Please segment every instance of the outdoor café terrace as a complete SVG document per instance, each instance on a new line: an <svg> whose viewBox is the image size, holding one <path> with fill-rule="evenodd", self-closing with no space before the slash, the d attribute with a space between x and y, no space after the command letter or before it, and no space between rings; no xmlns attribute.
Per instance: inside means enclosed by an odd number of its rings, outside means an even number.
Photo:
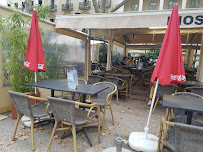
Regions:
<svg viewBox="0 0 203 152"><path fill-rule="evenodd" d="M183 45L185 67L181 67L186 73L186 82L180 82L168 86L162 85L156 81L156 85L150 81L155 65L147 66L141 62L125 61L125 65L112 65L112 53L115 44L123 49L123 57L127 56L129 49L139 48L154 49L160 49L161 45L155 45L162 42L166 31L165 28L157 29L141 27L141 23L132 28L127 24L119 25L119 27L114 27L118 24L109 24L98 26L103 19L115 21L120 17L129 21L134 17L138 19L151 14L147 13L133 15L126 13L125 15L117 14L85 16L57 17L56 24L43 20L39 20L39 24L44 28L47 41L43 43L45 59L46 60L47 70L44 77L38 73L39 78L37 82L32 81L24 81L20 85L32 88L37 87L35 95L31 92L25 93L17 93L21 91L9 91L10 87L4 80L11 78L2 63L10 63L4 57L0 58L1 77L0 84L0 96L1 100L0 105L0 151L4 152L50 151L105 152L105 149L117 146L116 141L117 136L123 138L123 152L128 151L134 151L137 143L132 141L129 137L133 132L144 132L149 127L148 135L152 135L154 139L148 138L144 138L152 140L156 144L144 146L154 151L190 151L194 149L199 152L203 149L202 145L203 139L203 107L203 74L202 70L203 64L203 48L202 25L197 27L181 27L180 35ZM91 62L91 40L96 40L108 42L107 63L93 65ZM0 15L6 18L15 11L0 5ZM195 54L195 50L200 50L198 69L194 69L193 60L196 60ZM78 70L77 84L70 81L70 75L74 78L74 73L70 74L70 70ZM27 71L22 67L17 67L17 75L24 77ZM76 28L89 28L89 35L73 30ZM163 15L156 12L152 12L160 17L167 18L171 11L166 11ZM31 15L21 12L23 19L30 19ZM1 46L1 55L6 55L5 46ZM203 11L200 8L199 12L194 10L188 11L194 15ZM187 11L181 10L180 13L186 15ZM95 24L88 23L88 19L95 22ZM76 127L82 131L76 134ZM22 118L26 122L17 122ZM159 23L166 24L162 19ZM142 47L134 44L138 44L142 43ZM157 92L156 96L152 96L154 92ZM42 118L50 120L44 122ZM151 100L156 102L150 105ZM10 103L12 100L12 112ZM32 119L27 120L27 116ZM172 78L177 79L176 75ZM148 43L152 45L143 45ZM71 135L66 137L67 133ZM83 24L79 24L80 20ZM69 126L73 128L66 128Z"/></svg>

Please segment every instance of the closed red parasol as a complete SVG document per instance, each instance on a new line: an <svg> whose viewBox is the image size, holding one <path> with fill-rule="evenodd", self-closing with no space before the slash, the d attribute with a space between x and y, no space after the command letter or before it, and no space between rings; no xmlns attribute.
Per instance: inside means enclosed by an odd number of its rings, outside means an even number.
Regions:
<svg viewBox="0 0 203 152"><path fill-rule="evenodd" d="M178 5L176 4L173 9L166 32L162 45L160 53L155 67L152 75L151 80L153 82L157 80L157 78L159 79L159 83L162 85L170 85L174 83L181 83L186 81L185 77L184 62L183 64L182 51L181 40L180 31L180 27L178 11Z"/></svg>
<svg viewBox="0 0 203 152"><path fill-rule="evenodd" d="M37 74L36 72L44 72L46 71L46 67L45 62L43 48L40 32L38 24L37 15L37 13L34 9L33 12L31 25L30 32L27 49L25 58L24 63L24 67L25 67L29 70L33 72L35 72L35 78L35 82L37 82ZM35 87L35 94L37 93L37 89Z"/></svg>
<svg viewBox="0 0 203 152"><path fill-rule="evenodd" d="M35 10L33 10L32 20L31 25L30 32L27 49L25 58L24 63L24 67L25 67L29 70L33 72L45 72L46 70L44 55L42 42L39 27L38 25L37 14Z"/></svg>
<svg viewBox="0 0 203 152"><path fill-rule="evenodd" d="M158 85L159 83L162 85L170 85L174 83L181 83L186 81L185 76L184 66L182 56L181 36L180 35L180 27L178 11L178 5L176 4L173 9L169 22L164 39L162 45L160 53L154 70L151 79L152 82L156 81L156 84L150 109L146 127L145 128L145 132L132 132L129 138L129 146L133 149L137 151L148 151L155 152L157 151L158 143L158 139L155 135L149 134L148 133L149 128L149 124L153 107L156 94Z"/></svg>

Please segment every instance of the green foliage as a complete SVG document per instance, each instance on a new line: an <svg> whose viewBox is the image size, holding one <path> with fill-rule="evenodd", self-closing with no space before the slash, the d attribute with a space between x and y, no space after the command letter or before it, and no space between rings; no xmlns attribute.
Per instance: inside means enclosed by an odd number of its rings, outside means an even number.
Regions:
<svg viewBox="0 0 203 152"><path fill-rule="evenodd" d="M59 79L60 77L62 65L59 63L64 63L65 58L64 56L65 52L64 52L65 50L67 54L68 48L66 44L62 44L50 43L46 42L46 44L45 42L43 46L44 48L45 58L47 71L46 72L46 76L47 74L50 79ZM57 52L56 50L57 47Z"/></svg>
<svg viewBox="0 0 203 152"><path fill-rule="evenodd" d="M19 12L16 11L6 19L2 19L0 16L0 28L1 36L2 36L1 40L4 50L4 55L3 53L4 59L4 70L5 75L8 79L5 80L5 81L7 85L11 85L11 89L15 91L24 92L34 91L32 87L30 87L25 86L22 84L29 82L33 82L34 80L34 73L29 71L30 70L24 69L23 68L22 73L19 73L19 67L22 67L24 63L25 56L28 42L29 33L28 29L27 29L30 24L30 20L24 20ZM38 75L38 79L43 79L48 77L42 73L41 73L39 74ZM43 36L43 32L41 31L41 32Z"/></svg>
<svg viewBox="0 0 203 152"><path fill-rule="evenodd" d="M46 19L47 15L49 14L49 10L50 10L49 6L45 5L47 6L40 5L42 6L38 5L36 6L37 10L37 18Z"/></svg>
<svg viewBox="0 0 203 152"><path fill-rule="evenodd" d="M103 44L103 45L99 47L99 62L102 63L107 63L107 54L108 46L105 44ZM105 50L104 48L105 46Z"/></svg>
<svg viewBox="0 0 203 152"><path fill-rule="evenodd" d="M121 62L123 58L123 54L120 53L116 51L114 52L113 50L112 59L112 65L119 65Z"/></svg>
<svg viewBox="0 0 203 152"><path fill-rule="evenodd" d="M136 60L138 60L144 63L142 64L145 66L153 66L156 62L157 59L159 55L160 50L153 50L155 51L149 50L149 52L148 53L144 53L138 54L140 55L136 57Z"/></svg>

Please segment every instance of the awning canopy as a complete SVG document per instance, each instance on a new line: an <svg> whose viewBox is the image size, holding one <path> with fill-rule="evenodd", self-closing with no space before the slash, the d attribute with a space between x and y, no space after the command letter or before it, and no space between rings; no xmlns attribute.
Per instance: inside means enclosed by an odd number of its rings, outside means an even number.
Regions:
<svg viewBox="0 0 203 152"><path fill-rule="evenodd" d="M105 40L109 39L110 30L114 30L114 40L124 45L128 44L147 43L162 43L165 32L169 18L170 18L171 10L166 10L162 11L148 11L142 12L114 13L102 14L104 13L96 14L81 14L64 16L56 16L56 28L84 29L82 28L90 29L90 36L93 38L97 37L101 37ZM179 10L180 25L181 31L181 37L182 43L189 43L200 44L203 31L203 9L186 9L182 10Z"/></svg>

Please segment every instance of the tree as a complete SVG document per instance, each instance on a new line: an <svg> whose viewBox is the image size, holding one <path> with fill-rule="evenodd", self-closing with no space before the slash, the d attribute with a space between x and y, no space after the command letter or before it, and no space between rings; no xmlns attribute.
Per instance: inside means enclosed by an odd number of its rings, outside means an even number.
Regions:
<svg viewBox="0 0 203 152"><path fill-rule="evenodd" d="M99 9L98 5L97 0L92 0L95 12L95 13L99 13Z"/></svg>
<svg viewBox="0 0 203 152"><path fill-rule="evenodd" d="M124 0L121 2L113 8L109 11L111 12L114 12L124 5L127 1L128 3L128 0Z"/></svg>
<svg viewBox="0 0 203 152"><path fill-rule="evenodd" d="M108 12L114 12L124 5L125 3L129 1L130 0L124 0L118 4L113 8ZM92 0L95 12L95 13L99 13L100 12L99 9L98 5L97 0ZM106 6L105 8L106 4L106 0L102 0L102 6L103 4L101 12L104 12L105 14L106 10Z"/></svg>

